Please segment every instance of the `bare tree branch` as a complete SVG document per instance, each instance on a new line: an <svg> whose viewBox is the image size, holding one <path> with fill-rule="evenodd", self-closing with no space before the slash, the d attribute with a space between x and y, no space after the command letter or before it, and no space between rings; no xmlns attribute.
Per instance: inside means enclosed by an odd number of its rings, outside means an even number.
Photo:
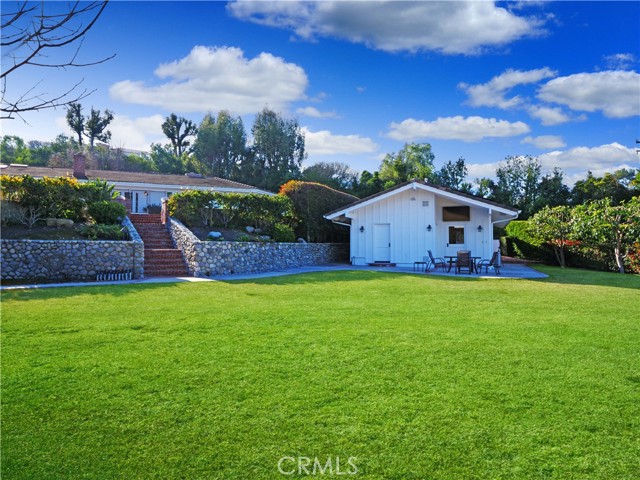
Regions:
<svg viewBox="0 0 640 480"><path fill-rule="evenodd" d="M16 3L15 11L2 14L0 45L2 49L2 69L0 76L2 83L0 89L1 119L12 119L21 113L49 108L61 107L80 100L91 94L95 90L79 89L84 80L78 82L64 93L51 95L44 92L34 94L36 87L41 86L42 80L22 94L9 93L7 81L11 74L21 68L27 66L65 69L69 67L84 67L100 64L112 59L115 55L95 61L78 63L77 59L86 34L94 25L108 4L108 0L85 3L77 1L69 5L68 10L62 13L45 14L46 1L32 7L25 1ZM67 61L46 61L49 57L48 52L54 49L62 49L75 43L76 48ZM7 11L6 2L3 2L3 10Z"/></svg>

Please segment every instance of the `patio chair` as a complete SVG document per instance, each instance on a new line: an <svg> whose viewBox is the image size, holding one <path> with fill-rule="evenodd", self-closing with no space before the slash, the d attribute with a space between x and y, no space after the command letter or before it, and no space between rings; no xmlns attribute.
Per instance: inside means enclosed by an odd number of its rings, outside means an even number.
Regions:
<svg viewBox="0 0 640 480"><path fill-rule="evenodd" d="M490 260L488 259L484 259L477 263L477 268L480 272L483 266L487 275L489 267L492 267L497 275L500 275L501 261L500 251L495 251L492 256Z"/></svg>
<svg viewBox="0 0 640 480"><path fill-rule="evenodd" d="M437 267L442 267L444 273L447 265L447 262L443 259L445 258L438 257L434 257L432 251L428 249L428 254L430 262L427 266L426 270L428 271L428 269L432 266L434 267L434 271Z"/></svg>
<svg viewBox="0 0 640 480"><path fill-rule="evenodd" d="M473 263L471 257L470 251L466 250L462 250L457 252L457 257L455 267L456 265L456 273L461 273L465 268L470 275L473 271Z"/></svg>

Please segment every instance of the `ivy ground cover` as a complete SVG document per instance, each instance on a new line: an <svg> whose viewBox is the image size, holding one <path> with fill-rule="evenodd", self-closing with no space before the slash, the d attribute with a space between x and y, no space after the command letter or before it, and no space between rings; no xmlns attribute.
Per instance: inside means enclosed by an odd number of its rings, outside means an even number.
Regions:
<svg viewBox="0 0 640 480"><path fill-rule="evenodd" d="M130 285L3 292L2 303L2 478L83 479L129 478L250 479L329 477L380 479L436 479L637 478L640 472L640 277L548 268L546 280L470 279L355 271L319 273L250 281Z"/></svg>

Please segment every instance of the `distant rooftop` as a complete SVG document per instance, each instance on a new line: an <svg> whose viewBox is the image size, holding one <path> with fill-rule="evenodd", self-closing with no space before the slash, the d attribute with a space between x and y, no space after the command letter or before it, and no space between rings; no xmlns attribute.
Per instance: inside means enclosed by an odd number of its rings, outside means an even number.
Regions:
<svg viewBox="0 0 640 480"><path fill-rule="evenodd" d="M135 184L164 185L171 185L183 188L191 187L253 190L257 193L268 193L253 186L217 177L206 177L192 174L180 175L173 174L143 173L107 170L88 170L86 172L86 180L92 180L99 179L110 182L122 184L130 183ZM12 176L29 175L33 177L73 177L73 168L55 168L10 164L12 165L0 164L0 174Z"/></svg>

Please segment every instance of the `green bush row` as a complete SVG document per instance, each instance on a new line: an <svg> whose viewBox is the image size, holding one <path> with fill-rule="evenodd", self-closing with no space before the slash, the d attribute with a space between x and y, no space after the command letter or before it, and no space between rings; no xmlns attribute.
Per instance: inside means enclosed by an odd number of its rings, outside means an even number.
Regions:
<svg viewBox="0 0 640 480"><path fill-rule="evenodd" d="M285 197L260 194L248 194L202 191L193 190L181 192L171 196L168 203L169 214L189 226L194 227L199 226L225 228L243 228L247 226L259 228L266 234L272 236L275 241L296 241L292 226L295 222L291 200Z"/></svg>
<svg viewBox="0 0 640 480"><path fill-rule="evenodd" d="M63 218L70 219L76 222L93 220L97 223L118 223L120 218L126 214L124 207L112 201L115 197L114 187L101 180L97 180L81 183L74 178L54 177L35 178L29 175L17 176L1 175L0 180L0 197L4 200L12 202L20 208L36 212L40 218Z"/></svg>

